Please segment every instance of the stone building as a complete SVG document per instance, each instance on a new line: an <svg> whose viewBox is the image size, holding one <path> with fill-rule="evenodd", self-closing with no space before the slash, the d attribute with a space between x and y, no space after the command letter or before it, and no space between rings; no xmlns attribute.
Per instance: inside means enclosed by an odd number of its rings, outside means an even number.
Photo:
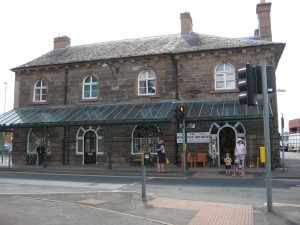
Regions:
<svg viewBox="0 0 300 225"><path fill-rule="evenodd" d="M187 12L181 14L181 33L177 34L123 40L76 46L71 46L71 39L66 36L54 38L54 49L34 60L12 69L15 73L15 108L0 117L0 129L13 130L14 136L13 162L17 164L31 163L32 158L51 164L94 164L111 166L130 163L132 156L139 153L142 147L153 153L159 138L163 138L167 146L167 153L172 163L180 163L180 154L183 150L180 134L182 130L181 125L175 118L176 110L179 106L185 106L185 120L187 136L187 151L193 153L201 152L208 154L210 163L222 164L222 158L226 152L233 153L237 138L243 138L247 146L247 155L249 160L254 160L259 154L259 147L264 144L263 127L262 100L256 107L240 106L238 99L239 94L237 70L244 67L246 62L258 65L263 58L276 68L286 44L272 41L270 13L272 3L261 3L257 5L258 27L254 36L245 38L227 38L197 33L193 31L193 23L191 15ZM276 93L269 94L272 142L271 147L276 150L277 162L279 163L279 146Z"/></svg>
<svg viewBox="0 0 300 225"><path fill-rule="evenodd" d="M300 133L300 120L298 117L297 119L289 120L289 133Z"/></svg>

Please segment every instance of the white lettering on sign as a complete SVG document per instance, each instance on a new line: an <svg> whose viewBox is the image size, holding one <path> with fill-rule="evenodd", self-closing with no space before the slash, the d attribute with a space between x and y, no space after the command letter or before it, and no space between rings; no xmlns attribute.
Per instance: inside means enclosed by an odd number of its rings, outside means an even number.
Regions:
<svg viewBox="0 0 300 225"><path fill-rule="evenodd" d="M194 133L190 132L192 133L187 133L187 143L209 143L209 132L192 132ZM177 143L183 143L182 133L177 133Z"/></svg>

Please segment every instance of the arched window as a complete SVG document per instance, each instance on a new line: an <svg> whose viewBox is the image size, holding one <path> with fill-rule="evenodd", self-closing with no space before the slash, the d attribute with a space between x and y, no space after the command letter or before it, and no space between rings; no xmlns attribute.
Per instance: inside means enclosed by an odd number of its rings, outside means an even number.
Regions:
<svg viewBox="0 0 300 225"><path fill-rule="evenodd" d="M146 151L153 153L157 152L156 151L156 144L158 143L159 139L162 135L161 129L158 125L154 124L155 125L140 125L136 126L132 133L132 145L131 154L138 154L142 151L143 147Z"/></svg>
<svg viewBox="0 0 300 225"><path fill-rule="evenodd" d="M83 82L83 99L90 99L97 98L98 94L98 81L96 77L92 75L90 75L85 78Z"/></svg>
<svg viewBox="0 0 300 225"><path fill-rule="evenodd" d="M139 75L138 80L138 94L141 95L155 95L156 93L156 76L154 72L149 70L145 71L144 71Z"/></svg>
<svg viewBox="0 0 300 225"><path fill-rule="evenodd" d="M34 86L34 91L33 102L46 102L47 98L47 85L45 81L41 80L40 80L36 82Z"/></svg>
<svg viewBox="0 0 300 225"><path fill-rule="evenodd" d="M236 88L235 75L235 70L233 66L229 63L222 63L218 65L217 66L215 69L215 89L218 90L230 89L234 89Z"/></svg>

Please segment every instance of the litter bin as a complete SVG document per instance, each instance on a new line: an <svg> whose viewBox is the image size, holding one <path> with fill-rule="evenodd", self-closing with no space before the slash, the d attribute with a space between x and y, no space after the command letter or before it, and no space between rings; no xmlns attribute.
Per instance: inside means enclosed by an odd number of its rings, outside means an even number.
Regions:
<svg viewBox="0 0 300 225"><path fill-rule="evenodd" d="M271 170L274 171L275 171L275 150L271 150Z"/></svg>

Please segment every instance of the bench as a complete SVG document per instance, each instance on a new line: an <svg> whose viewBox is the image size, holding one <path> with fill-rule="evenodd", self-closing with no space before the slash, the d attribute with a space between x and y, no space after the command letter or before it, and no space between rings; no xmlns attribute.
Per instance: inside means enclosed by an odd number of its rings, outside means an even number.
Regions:
<svg viewBox="0 0 300 225"><path fill-rule="evenodd" d="M195 169L197 167L199 163L202 163L203 168L206 167L207 167L207 163L208 159L207 153L196 153L194 157L194 165Z"/></svg>
<svg viewBox="0 0 300 225"><path fill-rule="evenodd" d="M131 165L133 166L138 165L136 166L140 166L142 162L142 154L140 153L136 153L138 154L132 154L131 157ZM153 164L157 161L155 160L156 158L155 154L150 154L150 165L153 166L155 165Z"/></svg>
<svg viewBox="0 0 300 225"><path fill-rule="evenodd" d="M190 153L187 154L187 160L186 158L188 167L191 167L192 169L194 162L194 158L192 154ZM183 160L183 155L181 152L180 155L181 166L183 169L184 158Z"/></svg>

